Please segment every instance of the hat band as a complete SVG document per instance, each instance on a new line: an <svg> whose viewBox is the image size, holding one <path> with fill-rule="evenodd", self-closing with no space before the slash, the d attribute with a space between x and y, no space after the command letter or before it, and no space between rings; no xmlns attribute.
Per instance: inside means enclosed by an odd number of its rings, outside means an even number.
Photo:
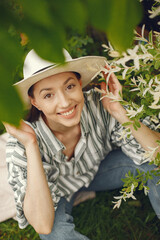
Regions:
<svg viewBox="0 0 160 240"><path fill-rule="evenodd" d="M33 75L45 70L51 67L56 65L57 64L53 64L49 66L48 66L37 71L32 74Z"/></svg>

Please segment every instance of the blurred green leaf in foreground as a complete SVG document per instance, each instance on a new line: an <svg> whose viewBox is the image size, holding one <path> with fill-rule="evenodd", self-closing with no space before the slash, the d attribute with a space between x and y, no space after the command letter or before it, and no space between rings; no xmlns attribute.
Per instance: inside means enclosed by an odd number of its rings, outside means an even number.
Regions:
<svg viewBox="0 0 160 240"><path fill-rule="evenodd" d="M67 33L72 31L77 32L77 34L85 33L88 26L92 26L96 29L103 31L115 49L121 52L129 48L132 43L133 37L133 30L140 22L142 18L142 7L138 0L85 0L59 0L55 1L37 0L0 0L0 23L1 27L0 32L0 47L1 45L0 57L0 120L9 122L18 125L19 119L23 117L23 105L21 102L17 93L12 86L13 82L19 81L22 77L16 75L16 69L23 63L26 48L20 44L21 40L21 34L25 34L29 40L29 48L34 48L39 55L44 58L53 62L60 63L64 63L64 57L62 52L62 48L67 46ZM15 75L17 79L13 79Z"/></svg>

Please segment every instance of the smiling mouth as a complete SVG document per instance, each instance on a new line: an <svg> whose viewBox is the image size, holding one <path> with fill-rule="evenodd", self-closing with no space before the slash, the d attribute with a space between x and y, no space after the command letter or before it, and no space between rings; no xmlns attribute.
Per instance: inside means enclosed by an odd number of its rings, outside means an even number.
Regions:
<svg viewBox="0 0 160 240"><path fill-rule="evenodd" d="M74 111L76 107L75 105L71 110L67 112L59 113L58 114L63 116L67 116L71 115Z"/></svg>

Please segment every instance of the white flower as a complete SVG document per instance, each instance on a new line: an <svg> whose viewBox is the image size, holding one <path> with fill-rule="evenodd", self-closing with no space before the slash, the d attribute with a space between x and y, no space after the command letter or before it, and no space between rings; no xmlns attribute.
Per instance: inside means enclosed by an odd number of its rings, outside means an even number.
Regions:
<svg viewBox="0 0 160 240"><path fill-rule="evenodd" d="M160 129L160 124L158 124L155 128L155 130Z"/></svg>
<svg viewBox="0 0 160 240"><path fill-rule="evenodd" d="M131 198L135 200L136 200L136 198L133 194L133 192L129 192L131 193L126 194L126 198Z"/></svg>
<svg viewBox="0 0 160 240"><path fill-rule="evenodd" d="M96 86L94 89L95 91L100 93L103 94L107 94L107 92L105 90L97 88Z"/></svg>
<svg viewBox="0 0 160 240"><path fill-rule="evenodd" d="M150 88L151 88L151 87L153 83L153 79L150 79L149 84L148 84Z"/></svg>
<svg viewBox="0 0 160 240"><path fill-rule="evenodd" d="M114 102L119 101L123 101L122 97L119 95L118 97L113 94L114 93L110 92L106 89L106 91L102 89L100 89L96 87L95 86L94 90L102 94L106 94L99 99L101 100L106 97L111 99L113 103Z"/></svg>
<svg viewBox="0 0 160 240"><path fill-rule="evenodd" d="M155 90L156 92L160 92L160 85L156 86Z"/></svg>
<svg viewBox="0 0 160 240"><path fill-rule="evenodd" d="M142 112L144 106L143 104L140 108L136 108L136 110L134 110L131 106L130 108L132 109L127 109L125 110L129 113L125 114L131 118L135 117L138 113Z"/></svg>
<svg viewBox="0 0 160 240"><path fill-rule="evenodd" d="M113 209L118 208L120 207L122 200L123 199L120 199L116 202L113 201L111 202L115 204L113 208Z"/></svg>
<svg viewBox="0 0 160 240"><path fill-rule="evenodd" d="M138 80L140 84L142 84L146 85L146 82L143 78L143 76L138 76Z"/></svg>
<svg viewBox="0 0 160 240"><path fill-rule="evenodd" d="M137 86L137 83L134 76L132 79L131 77L131 80L134 84L135 85Z"/></svg>
<svg viewBox="0 0 160 240"><path fill-rule="evenodd" d="M158 122L159 124L159 119L155 116L154 115L151 117L151 121L157 124Z"/></svg>
<svg viewBox="0 0 160 240"><path fill-rule="evenodd" d="M150 88L146 88L143 92L143 97L144 97L146 93L150 90Z"/></svg>
<svg viewBox="0 0 160 240"><path fill-rule="evenodd" d="M120 57L120 55L118 51L114 50L111 44L109 43L111 42L107 43L110 45L108 46L106 44L102 44L102 47L105 48L104 52L107 52L108 50L108 55L114 58L116 57Z"/></svg>
<svg viewBox="0 0 160 240"><path fill-rule="evenodd" d="M108 51L109 49L109 48L106 44L102 44L102 47L105 48L104 52Z"/></svg>
<svg viewBox="0 0 160 240"><path fill-rule="evenodd" d="M153 56L147 52L143 53L145 54L139 54L138 56L139 45L137 45L132 49L128 49L127 51L129 55L128 56L125 52L123 55L125 57L123 57L118 60L114 62L117 64L122 64L122 67L123 65L126 69L127 65L126 67L126 62L131 61L129 60L133 60L135 69L139 70L140 66L139 64L139 60L141 59L146 61L154 59L153 58Z"/></svg>
<svg viewBox="0 0 160 240"><path fill-rule="evenodd" d="M148 11L151 15L148 17L153 18L159 15L160 13L160 6L159 6L153 11L148 10L150 11Z"/></svg>
<svg viewBox="0 0 160 240"><path fill-rule="evenodd" d="M135 196L133 195L134 191L134 187L135 189L134 184L132 184L131 187L131 192L130 193L126 193L126 197L128 198L132 198L132 199L136 200Z"/></svg>
<svg viewBox="0 0 160 240"><path fill-rule="evenodd" d="M106 74L107 74L106 82L106 86L108 86L109 79L112 73L118 72L122 69L120 67L114 66L113 68L107 69L103 67L101 69L101 73L102 71ZM110 66L111 68L111 65ZM108 88L107 89L108 91Z"/></svg>
<svg viewBox="0 0 160 240"><path fill-rule="evenodd" d="M129 68L125 68L122 74L123 79L125 79L126 74Z"/></svg>
<svg viewBox="0 0 160 240"><path fill-rule="evenodd" d="M141 44L140 46L144 54L148 53L146 47L145 49L144 45Z"/></svg>
<svg viewBox="0 0 160 240"><path fill-rule="evenodd" d="M110 51L108 52L109 56L113 57L113 58L117 57L121 57L120 56L119 52L118 52L114 50L112 51Z"/></svg>
<svg viewBox="0 0 160 240"><path fill-rule="evenodd" d="M131 185L131 189L130 193L128 193L120 191L121 194L122 192L122 195L120 196L115 196L113 197L119 201L114 201L116 202L113 201L111 202L115 204L113 208L113 209L121 207L120 206L123 198L124 201L126 201L126 199L131 198L135 200L136 200L136 197L133 195L134 191L134 187L135 189L134 184Z"/></svg>
<svg viewBox="0 0 160 240"><path fill-rule="evenodd" d="M147 159L149 160L147 161L152 161L154 159L154 155L156 151L159 147L158 145L157 147L153 148L152 147L148 147L148 149L151 149L147 151L147 149L143 154L142 152L142 157L146 158Z"/></svg>
<svg viewBox="0 0 160 240"><path fill-rule="evenodd" d="M131 89L130 92L136 91L140 91L140 89L138 88L133 88L135 89Z"/></svg>
<svg viewBox="0 0 160 240"><path fill-rule="evenodd" d="M158 79L156 75L155 80L155 84L156 82L159 86L160 85L160 81Z"/></svg>
<svg viewBox="0 0 160 240"><path fill-rule="evenodd" d="M126 137L127 137L132 133L129 127L124 129L119 133L118 131L117 134L121 136L117 139L119 140L123 139L125 144L126 142Z"/></svg>
<svg viewBox="0 0 160 240"><path fill-rule="evenodd" d="M145 25L146 24L143 24L141 32L141 36L144 38ZM142 45L141 44L141 46L142 46Z"/></svg>
<svg viewBox="0 0 160 240"><path fill-rule="evenodd" d="M117 64L121 64L125 67L128 67L124 64L130 60L134 60L134 64L137 69L137 66L139 70L139 68L138 55L136 54L138 50L139 46L137 45L133 48L135 49L129 49L126 51L130 54L128 55L125 53L123 53L124 57L119 59L119 60L116 61Z"/></svg>
<svg viewBox="0 0 160 240"><path fill-rule="evenodd" d="M107 92L106 95L103 96L99 99L101 100L106 97L111 99L113 101L111 102L123 101L123 100L119 94L119 97L115 96L112 92Z"/></svg>
<svg viewBox="0 0 160 240"><path fill-rule="evenodd" d="M148 188L145 186L144 187L144 194L147 196L149 192Z"/></svg>
<svg viewBox="0 0 160 240"><path fill-rule="evenodd" d="M150 93L153 95L154 101L152 104L153 105L155 105L159 102L160 98L160 91L156 92L158 91L154 91L150 90Z"/></svg>
<svg viewBox="0 0 160 240"><path fill-rule="evenodd" d="M150 108L155 109L160 109L160 105L155 105L153 104L149 106Z"/></svg>

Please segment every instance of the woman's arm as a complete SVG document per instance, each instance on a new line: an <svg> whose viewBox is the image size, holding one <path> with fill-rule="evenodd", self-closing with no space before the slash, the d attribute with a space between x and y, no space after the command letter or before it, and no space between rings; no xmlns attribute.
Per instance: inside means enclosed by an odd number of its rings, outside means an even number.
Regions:
<svg viewBox="0 0 160 240"><path fill-rule="evenodd" d="M132 133L132 134L135 138L141 145L146 151L150 151L150 147L153 148L155 148L159 146L156 142L158 140L160 140L160 133L154 131L150 129L146 126L144 124L140 123L141 127L137 130L136 131L132 125L127 126L127 128L129 127ZM112 99L110 99L106 97L104 97L102 101L104 108L121 124L122 124L126 122L130 122L131 121L126 114L127 113L126 111L120 103L121 102L113 102ZM118 98L119 98L119 92L123 93L122 92L122 87L118 80L114 74L111 74L108 84L109 90L111 92ZM103 81L101 84L101 89L106 90L106 85ZM160 152L160 146L154 154L154 158L157 154L157 152ZM106 77L107 77L105 74L103 75Z"/></svg>
<svg viewBox="0 0 160 240"><path fill-rule="evenodd" d="M30 126L23 122L21 122L20 128L17 128L5 123L6 130L15 137L25 146L27 159L27 185L26 192L24 200L24 213L28 221L34 228L39 234L49 234L52 230L54 219L54 207L49 187L46 178L37 141L36 136L34 130Z"/></svg>

